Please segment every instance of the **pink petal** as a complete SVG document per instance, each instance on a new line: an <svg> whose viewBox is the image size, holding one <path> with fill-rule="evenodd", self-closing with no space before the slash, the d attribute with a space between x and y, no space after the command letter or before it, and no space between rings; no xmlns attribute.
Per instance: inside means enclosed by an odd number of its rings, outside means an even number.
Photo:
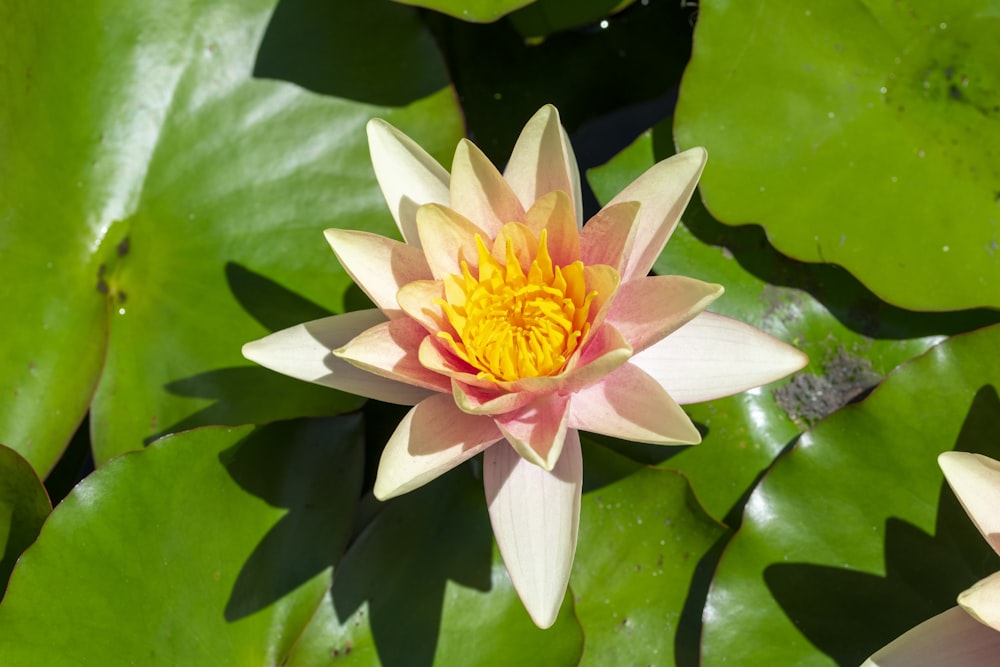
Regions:
<svg viewBox="0 0 1000 667"><path fill-rule="evenodd" d="M463 139L457 146L452 166L450 193L450 206L486 231L489 238L494 238L503 225L510 222L523 220L526 211L506 181L489 159L470 141Z"/></svg>
<svg viewBox="0 0 1000 667"><path fill-rule="evenodd" d="M486 232L450 208L443 206L432 204L420 208L417 212L417 226L421 244L433 277L440 280L446 275L453 274L462 275L461 261L465 260L471 269L478 267L478 254L475 238L477 234L487 241Z"/></svg>
<svg viewBox="0 0 1000 667"><path fill-rule="evenodd" d="M401 318L382 323L365 331L334 352L337 357L349 362L353 365L376 375L439 392L450 393L450 379L427 369L419 363L418 352L421 343L429 334L420 324L408 318Z"/></svg>
<svg viewBox="0 0 1000 667"><path fill-rule="evenodd" d="M958 596L959 605L979 622L990 627L995 630L1000 630L1000 571L978 582Z"/></svg>
<svg viewBox="0 0 1000 667"><path fill-rule="evenodd" d="M415 215L418 208L425 203L447 204L449 200L449 174L440 164L415 142L397 129L380 119L372 119L367 126L370 153L377 180L390 210L403 237L409 245L419 246Z"/></svg>
<svg viewBox="0 0 1000 667"><path fill-rule="evenodd" d="M558 111L553 105L545 105L526 124L515 145L504 173L504 177L518 197L524 208L528 209L539 199L551 191L558 190L568 193L574 203L574 215L578 225L582 225L582 201L578 167L568 137L560 124Z"/></svg>
<svg viewBox="0 0 1000 667"><path fill-rule="evenodd" d="M454 378L452 382L452 393L458 407L464 412L475 414L497 415L521 408L535 400L536 396L528 392L520 392L490 391L481 387L468 384Z"/></svg>
<svg viewBox="0 0 1000 667"><path fill-rule="evenodd" d="M274 371L299 379L320 384L353 394L397 404L414 405L433 393L426 389L383 378L356 367L332 354L331 350L340 347L369 328L385 322L385 317L380 311L373 309L343 314L297 325L244 345L242 352L246 358Z"/></svg>
<svg viewBox="0 0 1000 667"><path fill-rule="evenodd" d="M426 368L436 373L441 374L470 386L479 387L486 390L492 390L498 386L491 381L479 379L477 370L451 352L446 343L436 336L428 336L422 342L418 352L420 363Z"/></svg>
<svg viewBox="0 0 1000 667"><path fill-rule="evenodd" d="M692 148L654 165L609 202L608 206L624 202L638 202L640 206L633 250L622 273L624 282L647 274L669 238L693 193L707 158L707 152L702 148Z"/></svg>
<svg viewBox="0 0 1000 667"><path fill-rule="evenodd" d="M620 331L636 353L659 341L695 317L724 292L722 286L680 276L655 276L637 279L621 285L617 291L605 321Z"/></svg>
<svg viewBox="0 0 1000 667"><path fill-rule="evenodd" d="M380 460L373 494L382 501L415 489L443 474L501 439L501 433L489 417L469 415L458 410L450 395L437 394L426 399L415 406L403 419L387 443Z"/></svg>
<svg viewBox="0 0 1000 667"><path fill-rule="evenodd" d="M567 431L567 419L569 403L568 395L551 394L538 399L526 406L506 413L494 415L495 422L507 440L520 455L532 463L548 470L552 470L562 451Z"/></svg>
<svg viewBox="0 0 1000 667"><path fill-rule="evenodd" d="M949 451L941 454L938 458L938 462L949 484L968 515L994 550L1000 554L1000 462L982 455L963 452Z"/></svg>
<svg viewBox="0 0 1000 667"><path fill-rule="evenodd" d="M533 621L541 628L550 627L555 621L567 588L577 541L582 483L582 460L578 434L572 430L567 433L563 452L552 471L548 472L524 459L511 447L501 443L487 450L484 459L484 486L494 535L513 584Z"/></svg>
<svg viewBox="0 0 1000 667"><path fill-rule="evenodd" d="M431 271L420 249L379 235L359 231L339 229L327 229L324 234L341 264L355 282L387 316L395 318L403 315L396 299L397 291L404 285L415 280L431 279Z"/></svg>
<svg viewBox="0 0 1000 667"><path fill-rule="evenodd" d="M397 301L404 312L419 323L433 335L441 331L452 331L451 326L441 308L436 302L437 299L443 299L445 294L442 280L423 280L412 282L401 288L397 294Z"/></svg>
<svg viewBox="0 0 1000 667"><path fill-rule="evenodd" d="M542 229L547 229L547 247L554 264L560 266L565 266L581 259L578 223L573 210L573 204L566 193L557 190L541 197L525 214L525 224L534 234L536 238L540 236Z"/></svg>
<svg viewBox="0 0 1000 667"><path fill-rule="evenodd" d="M626 261L631 255L637 229L636 219L640 209L639 202L622 202L617 204L606 206L586 223L580 234L581 258L586 265L601 264L610 265L620 273L624 271Z"/></svg>
<svg viewBox="0 0 1000 667"><path fill-rule="evenodd" d="M711 400L738 393L777 380L804 367L809 359L800 351L744 323L709 312L703 312L667 337L636 355L630 361L654 378L680 405Z"/></svg>
<svg viewBox="0 0 1000 667"><path fill-rule="evenodd" d="M902 635L870 657L861 667L988 667L997 664L997 657L1000 653L1000 633L974 620L958 607L954 607L924 622Z"/></svg>
<svg viewBox="0 0 1000 667"><path fill-rule="evenodd" d="M601 381L575 393L571 398L569 427L633 441L654 444L698 444L701 440L700 434L683 410L654 379L629 362Z"/></svg>

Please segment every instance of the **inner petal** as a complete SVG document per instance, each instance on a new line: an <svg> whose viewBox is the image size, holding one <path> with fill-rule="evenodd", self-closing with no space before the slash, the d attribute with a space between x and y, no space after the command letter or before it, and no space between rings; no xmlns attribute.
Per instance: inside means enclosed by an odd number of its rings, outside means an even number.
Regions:
<svg viewBox="0 0 1000 667"><path fill-rule="evenodd" d="M555 375L561 372L572 355L586 338L591 326L590 309L597 294L596 290L588 290L584 268L580 260L565 266L554 265L547 248L547 230L543 229L537 241L537 249L532 253L517 245L535 240L532 234L506 234L504 252L491 251L477 234L478 264L475 276L466 262L462 262L462 275L445 276L445 298L438 301L457 335L442 331L439 335L458 357L479 371L478 378L498 382L508 382L526 378ZM500 263L498 256L506 260L505 264Z"/></svg>

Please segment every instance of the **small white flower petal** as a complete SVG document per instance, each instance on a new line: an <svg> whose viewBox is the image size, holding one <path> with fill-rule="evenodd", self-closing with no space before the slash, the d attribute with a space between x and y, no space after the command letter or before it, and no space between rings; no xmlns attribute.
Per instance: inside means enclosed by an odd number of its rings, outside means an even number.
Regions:
<svg viewBox="0 0 1000 667"><path fill-rule="evenodd" d="M538 199L555 190L566 192L574 202L574 211L578 226L582 224L582 200L579 171L569 139L561 125L557 109L550 104L541 108L525 125L515 145L503 176L518 197L525 210L529 209Z"/></svg>
<svg viewBox="0 0 1000 667"><path fill-rule="evenodd" d="M466 414L458 410L450 394L437 394L418 404L405 416L387 443L380 460L374 490L376 498L383 500L409 492L434 479L485 449L502 438L500 431L489 417Z"/></svg>
<svg viewBox="0 0 1000 667"><path fill-rule="evenodd" d="M319 384L362 396L397 404L414 405L433 393L429 390L380 377L356 367L332 354L331 350L342 346L366 330L387 320L380 311L373 309L353 312L304 323L272 334L264 338L245 344L242 349L244 357L274 371L302 380Z"/></svg>
<svg viewBox="0 0 1000 667"><path fill-rule="evenodd" d="M710 312L703 312L670 335L633 357L630 361L654 378L681 405L712 400L744 391L782 378L804 367L809 360L801 351L745 323Z"/></svg>
<svg viewBox="0 0 1000 667"><path fill-rule="evenodd" d="M958 596L958 603L964 610L980 622L996 630L1000 629L1000 571L981 580Z"/></svg>
<svg viewBox="0 0 1000 667"><path fill-rule="evenodd" d="M622 275L623 282L643 276L647 274L675 228L694 191L707 159L707 152L702 148L692 148L658 163L649 169L612 199L607 206L611 206L625 202L636 202L640 204L632 253L627 259Z"/></svg>
<svg viewBox="0 0 1000 667"><path fill-rule="evenodd" d="M997 658L1000 653L1000 633L978 622L967 614L958 606L935 616L913 628L871 656L861 667L991 667L997 664Z"/></svg>
<svg viewBox="0 0 1000 667"><path fill-rule="evenodd" d="M938 458L938 462L949 484L968 515L993 549L1000 554L1000 462L982 455L963 452L952 451L942 453Z"/></svg>
<svg viewBox="0 0 1000 667"><path fill-rule="evenodd" d="M548 472L524 459L505 441L487 449L484 458L484 483L490 518L498 546L514 586L533 621L541 628L548 628L554 623L566 592L576 547L582 487L582 463L579 434L572 429L567 432L562 453L552 471Z"/></svg>
<svg viewBox="0 0 1000 667"><path fill-rule="evenodd" d="M448 204L450 176L446 170L417 143L382 119L372 119L366 124L371 158L378 183L395 221L405 241L412 246L419 247L420 243L417 232L415 219L416 211L421 205L429 203Z"/></svg>

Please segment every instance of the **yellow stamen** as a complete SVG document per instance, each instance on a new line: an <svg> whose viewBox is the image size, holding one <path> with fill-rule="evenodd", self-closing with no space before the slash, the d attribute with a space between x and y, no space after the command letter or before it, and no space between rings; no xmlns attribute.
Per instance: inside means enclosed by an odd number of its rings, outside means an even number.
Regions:
<svg viewBox="0 0 1000 667"><path fill-rule="evenodd" d="M479 370L478 377L495 381L512 381L523 378L554 375L560 372L590 330L589 309L597 291L587 291L583 267L580 261L564 266L554 266L548 252L546 231L542 229L535 258L527 268L521 266L511 240L506 241L506 266L501 266L477 234L478 277L473 277L466 262L461 263L462 275L448 275L444 280L446 298L438 300L457 335L457 339L448 332L438 333L460 358Z"/></svg>

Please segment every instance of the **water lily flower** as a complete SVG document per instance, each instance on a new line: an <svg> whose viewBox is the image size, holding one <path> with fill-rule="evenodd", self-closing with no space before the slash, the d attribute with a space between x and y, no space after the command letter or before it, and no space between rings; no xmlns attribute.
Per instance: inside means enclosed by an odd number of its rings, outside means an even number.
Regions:
<svg viewBox="0 0 1000 667"><path fill-rule="evenodd" d="M958 596L959 605L918 625L882 649L865 662L863 667L936 667L943 664L952 667L991 667L997 664L1000 656L1000 571L978 582ZM1000 462L978 454L950 451L939 455L938 462L958 500L991 547L1000 555Z"/></svg>
<svg viewBox="0 0 1000 667"><path fill-rule="evenodd" d="M514 586L537 626L552 625L565 595L576 545L582 482L580 430L652 444L698 443L701 435L678 404L710 400L773 381L801 368L807 361L801 352L743 323L704 311L723 287L682 276L647 276L694 190L707 157L704 149L692 149L654 165L583 226L579 175L572 149L554 106L545 106L525 125L503 174L467 139L458 143L450 174L412 140L380 119L368 123L368 138L376 177L405 243L361 231L330 229L325 234L341 264L378 308L308 322L245 345L244 356L275 371L371 398L413 406L385 445L373 493L383 500L411 491L483 451L484 486L495 537Z"/></svg>

